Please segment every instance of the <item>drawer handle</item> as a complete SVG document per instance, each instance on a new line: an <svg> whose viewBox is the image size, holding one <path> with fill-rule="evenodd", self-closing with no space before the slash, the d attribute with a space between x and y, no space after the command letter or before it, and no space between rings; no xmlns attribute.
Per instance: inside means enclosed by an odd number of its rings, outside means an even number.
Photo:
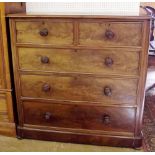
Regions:
<svg viewBox="0 0 155 155"><path fill-rule="evenodd" d="M105 60L105 65L109 67L113 65L113 59L109 57L106 57Z"/></svg>
<svg viewBox="0 0 155 155"><path fill-rule="evenodd" d="M104 86L104 95L107 96L111 96L112 95L112 91L110 87L106 86L105 88Z"/></svg>
<svg viewBox="0 0 155 155"><path fill-rule="evenodd" d="M43 84L42 89L44 92L49 92L51 89L50 85L46 83L47 84Z"/></svg>
<svg viewBox="0 0 155 155"><path fill-rule="evenodd" d="M50 112L46 112L44 116L45 119L48 120L51 118L52 114Z"/></svg>
<svg viewBox="0 0 155 155"><path fill-rule="evenodd" d="M49 57L46 56L42 56L41 58L41 62L45 64L49 63Z"/></svg>
<svg viewBox="0 0 155 155"><path fill-rule="evenodd" d="M103 123L106 124L110 124L111 120L110 121L110 116L108 115L104 115L103 118Z"/></svg>
<svg viewBox="0 0 155 155"><path fill-rule="evenodd" d="M44 28L45 29L40 30L40 32L39 32L41 36L45 37L46 36L48 35L48 29Z"/></svg>
<svg viewBox="0 0 155 155"><path fill-rule="evenodd" d="M110 31L112 30L107 30L105 33L106 38L111 40L112 39L113 39L115 35L114 32Z"/></svg>

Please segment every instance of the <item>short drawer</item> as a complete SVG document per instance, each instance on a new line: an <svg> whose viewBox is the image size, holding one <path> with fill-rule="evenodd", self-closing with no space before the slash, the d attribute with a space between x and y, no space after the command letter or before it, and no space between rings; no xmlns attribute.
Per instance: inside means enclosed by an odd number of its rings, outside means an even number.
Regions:
<svg viewBox="0 0 155 155"><path fill-rule="evenodd" d="M34 21L17 21L16 24L16 39L17 43L27 43L40 44L44 44L61 45L69 45L73 43L73 23L70 21L66 21L44 20L39 20L41 19Z"/></svg>
<svg viewBox="0 0 155 155"><path fill-rule="evenodd" d="M94 21L92 22L81 22L79 25L79 41L80 45L95 46L141 46L142 38L142 23L138 22L133 23L131 22L104 22L100 21L98 22Z"/></svg>
<svg viewBox="0 0 155 155"><path fill-rule="evenodd" d="M71 104L52 103L48 103L30 102L25 101L23 104L24 118L24 124L47 126L65 128L80 129L101 130L106 131L127 132L134 132L135 120L135 115L136 109L134 108L125 108L109 107L83 106Z"/></svg>
<svg viewBox="0 0 155 155"><path fill-rule="evenodd" d="M47 75L43 76L35 75L21 75L21 84L22 96L27 97L42 98L49 99L66 100L83 101L107 103L107 104L114 103L112 104L119 103L124 103L135 104L136 102L137 84L138 80L136 79L127 79L105 78L98 78L94 77L77 75L75 76L53 75Z"/></svg>
<svg viewBox="0 0 155 155"><path fill-rule="evenodd" d="M44 71L65 72L73 72L86 73L105 74L103 75L112 74L116 74L125 75L123 74L132 75L138 75L139 71L139 65L138 67L139 59L139 55L140 51L136 50L126 49L115 49L91 50L85 50L57 49L35 48L18 48L19 62L20 69L25 70L35 70ZM126 63L129 61L130 59L130 63Z"/></svg>

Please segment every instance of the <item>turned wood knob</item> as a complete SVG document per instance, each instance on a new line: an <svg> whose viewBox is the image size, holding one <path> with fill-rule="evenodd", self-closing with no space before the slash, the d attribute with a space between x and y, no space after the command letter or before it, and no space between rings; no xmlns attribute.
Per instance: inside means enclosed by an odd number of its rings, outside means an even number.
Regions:
<svg viewBox="0 0 155 155"><path fill-rule="evenodd" d="M44 63L49 63L49 57L45 56L42 56L41 58L41 62Z"/></svg>
<svg viewBox="0 0 155 155"><path fill-rule="evenodd" d="M48 120L51 118L52 114L50 112L46 112L44 116L45 119Z"/></svg>
<svg viewBox="0 0 155 155"><path fill-rule="evenodd" d="M111 120L110 122L110 116L108 115L104 115L103 118L103 123L106 124L110 124Z"/></svg>
<svg viewBox="0 0 155 155"><path fill-rule="evenodd" d="M48 35L48 29L44 28L45 29L40 30L40 32L39 32L41 36L45 37L46 36Z"/></svg>
<svg viewBox="0 0 155 155"><path fill-rule="evenodd" d="M109 39L113 39L115 35L114 32L110 31L112 30L107 30L105 33L106 38Z"/></svg>
<svg viewBox="0 0 155 155"><path fill-rule="evenodd" d="M110 87L106 86L105 88L104 86L104 95L107 96L111 96L112 95L112 91Z"/></svg>
<svg viewBox="0 0 155 155"><path fill-rule="evenodd" d="M51 88L49 84L43 84L42 89L45 93L46 92L50 91Z"/></svg>
<svg viewBox="0 0 155 155"><path fill-rule="evenodd" d="M113 64L113 59L109 57L106 57L105 60L105 62L104 62L106 66L112 66Z"/></svg>

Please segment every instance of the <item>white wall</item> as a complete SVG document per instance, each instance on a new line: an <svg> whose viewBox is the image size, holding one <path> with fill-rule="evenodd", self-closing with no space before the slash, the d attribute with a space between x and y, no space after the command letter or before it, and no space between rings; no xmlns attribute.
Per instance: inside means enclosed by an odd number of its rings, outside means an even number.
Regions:
<svg viewBox="0 0 155 155"><path fill-rule="evenodd" d="M96 2L95 2L92 0L82 0L85 2L81 2L80 0L69 1L63 2L56 2L55 0L51 0L51 2L27 2L26 5L28 14L29 13L36 13L43 14L41 13L56 14L94 14L113 15L138 15L139 13L139 8L140 2L136 1L126 2L107 2L100 0L96 0Z"/></svg>

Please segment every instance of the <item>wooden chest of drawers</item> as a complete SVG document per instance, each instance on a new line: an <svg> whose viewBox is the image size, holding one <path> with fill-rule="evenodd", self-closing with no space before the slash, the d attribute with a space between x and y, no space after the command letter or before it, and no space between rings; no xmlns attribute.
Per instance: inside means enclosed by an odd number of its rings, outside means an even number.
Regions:
<svg viewBox="0 0 155 155"><path fill-rule="evenodd" d="M12 95L12 90L10 77L9 62L8 56L7 41L6 31L5 16L5 5L4 3L0 3L0 135L15 136L16 134L15 129L15 125L13 116L13 112Z"/></svg>
<svg viewBox="0 0 155 155"><path fill-rule="evenodd" d="M137 147L141 145L142 136L141 129L143 110L144 88L145 84L149 35L149 27L150 21L148 17L133 17L79 16L44 16L22 15L10 15L10 22L12 49L15 85L18 111L18 117L19 121L17 129L19 137L28 138L81 143L85 143L101 145L122 146L126 146Z"/></svg>

